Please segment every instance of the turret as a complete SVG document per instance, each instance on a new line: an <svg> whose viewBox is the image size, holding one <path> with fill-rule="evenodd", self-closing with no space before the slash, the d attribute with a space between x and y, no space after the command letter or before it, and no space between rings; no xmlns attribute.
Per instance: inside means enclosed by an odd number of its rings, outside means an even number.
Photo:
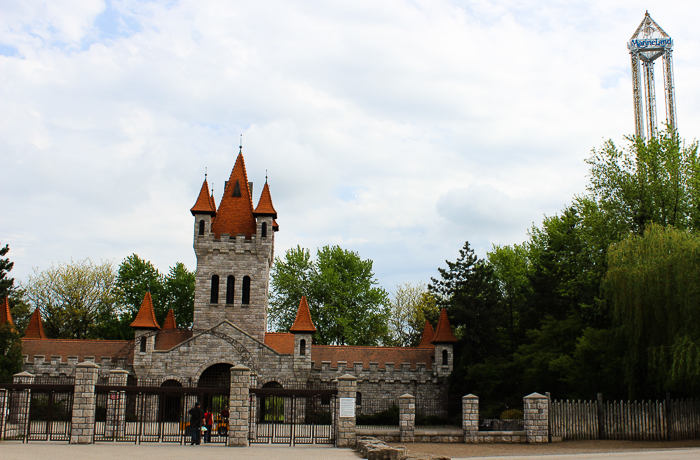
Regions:
<svg viewBox="0 0 700 460"><path fill-rule="evenodd" d="M155 337L154 332L161 329L157 322L150 292L146 292L142 304L136 317L130 325L135 330L135 338L137 342L137 347L134 358L135 364L137 360L143 360L143 355L149 355L154 351ZM136 357L142 357L139 359Z"/></svg>
<svg viewBox="0 0 700 460"><path fill-rule="evenodd" d="M216 214L216 206L214 197L209 195L209 188L207 180L205 178L195 204L190 210L195 219L194 226L194 241L196 242L199 238L203 238L211 232L212 222Z"/></svg>
<svg viewBox="0 0 700 460"><path fill-rule="evenodd" d="M306 297L302 295L295 320L289 331L294 334L294 368L300 370L307 370L311 368L311 357L312 335L316 330L311 317Z"/></svg>
<svg viewBox="0 0 700 460"><path fill-rule="evenodd" d="M44 332L43 325L41 319L40 312L39 308L36 308L32 315L25 331L24 338L31 339L48 339Z"/></svg>
<svg viewBox="0 0 700 460"><path fill-rule="evenodd" d="M453 334L446 311L443 307L441 310L439 319L432 342L435 347L435 357L434 370L438 376L449 376L453 370L453 343L457 342L457 338Z"/></svg>
<svg viewBox="0 0 700 460"><path fill-rule="evenodd" d="M17 332L17 331L13 323L9 303L9 299L5 297L4 302L0 308L0 327L6 325L4 324L9 324L12 331Z"/></svg>

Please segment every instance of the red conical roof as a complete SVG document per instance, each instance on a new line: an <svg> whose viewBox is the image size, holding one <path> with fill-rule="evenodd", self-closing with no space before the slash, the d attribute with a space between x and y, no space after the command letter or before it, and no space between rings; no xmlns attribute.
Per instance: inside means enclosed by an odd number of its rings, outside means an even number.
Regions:
<svg viewBox="0 0 700 460"><path fill-rule="evenodd" d="M39 308L36 308L32 315L25 332L24 338L39 339L48 339L44 332L43 325L41 319Z"/></svg>
<svg viewBox="0 0 700 460"><path fill-rule="evenodd" d="M212 231L218 239L222 233L227 233L232 236L240 234L244 234L247 240L256 233L256 224L253 212L253 206L248 181L247 174L242 153L239 153L233 169L216 213L216 218L212 225Z"/></svg>
<svg viewBox="0 0 700 460"><path fill-rule="evenodd" d="M317 330L313 324L310 313L307 301L305 296L302 296L298 309L295 321L289 330L292 332L314 332Z"/></svg>
<svg viewBox="0 0 700 460"><path fill-rule="evenodd" d="M144 297L142 304L136 317L130 326L136 328L161 329L156 320L151 296L150 292L147 292Z"/></svg>
<svg viewBox="0 0 700 460"><path fill-rule="evenodd" d="M203 183L195 205L191 209L191 213L194 215L198 213L203 214L208 214L212 215L212 216L216 214L216 207L212 205L212 200L209 194L209 190L206 178Z"/></svg>
<svg viewBox="0 0 700 460"><path fill-rule="evenodd" d="M10 325L12 330L16 332L16 329L13 323L9 303L9 299L6 297L3 304L0 307L0 327L7 323L11 324Z"/></svg>
<svg viewBox="0 0 700 460"><path fill-rule="evenodd" d="M162 330L164 331L168 331L177 330L177 325L175 321L173 308L169 309L169 310L165 320L164 323Z"/></svg>
<svg viewBox="0 0 700 460"><path fill-rule="evenodd" d="M425 325L425 326L421 336L421 340L417 348L433 348L432 341L435 335L434 329L431 325L427 319Z"/></svg>
<svg viewBox="0 0 700 460"><path fill-rule="evenodd" d="M441 311L439 320L436 328L435 335L432 341L433 344L440 343L446 343L457 342L457 339L454 335L451 328L446 311L444 308Z"/></svg>
<svg viewBox="0 0 700 460"><path fill-rule="evenodd" d="M261 216L272 216L275 220L277 216L276 211L273 206L269 189L268 183L266 182L263 188L260 199L258 205L254 211L254 214L256 217Z"/></svg>

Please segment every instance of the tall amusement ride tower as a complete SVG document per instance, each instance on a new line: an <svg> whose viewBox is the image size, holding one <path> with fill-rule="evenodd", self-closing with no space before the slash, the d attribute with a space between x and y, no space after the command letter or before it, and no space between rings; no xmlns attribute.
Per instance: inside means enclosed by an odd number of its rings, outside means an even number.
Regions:
<svg viewBox="0 0 700 460"><path fill-rule="evenodd" d="M627 45L631 56L635 120L635 134L639 137L645 137L645 124L644 119L646 114L646 138L653 138L658 134L654 71L654 61L662 56L664 65L664 88L666 108L666 122L669 129L677 128L676 121L675 92L673 75L672 52L673 42L670 36L646 13L644 18ZM642 96L642 72L644 80L644 100ZM642 68L640 73L640 60Z"/></svg>

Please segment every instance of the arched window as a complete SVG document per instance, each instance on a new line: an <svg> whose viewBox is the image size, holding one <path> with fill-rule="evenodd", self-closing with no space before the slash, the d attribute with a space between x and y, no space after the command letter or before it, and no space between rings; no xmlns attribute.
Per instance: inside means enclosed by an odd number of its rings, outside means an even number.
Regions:
<svg viewBox="0 0 700 460"><path fill-rule="evenodd" d="M215 304L219 303L218 302L219 280L219 275L213 275L211 279L211 290L210 303Z"/></svg>
<svg viewBox="0 0 700 460"><path fill-rule="evenodd" d="M305 339L301 339L300 342L300 354L301 356L305 356L306 352L306 343Z"/></svg>
<svg viewBox="0 0 700 460"><path fill-rule="evenodd" d="M204 235L205 225L205 224L204 220L200 220L199 223L199 229L198 234L200 235Z"/></svg>
<svg viewBox="0 0 700 460"><path fill-rule="evenodd" d="M229 275L227 278L226 300L226 304L232 305L234 302L235 276Z"/></svg>
<svg viewBox="0 0 700 460"><path fill-rule="evenodd" d="M142 337L144 336L140 337L140 351L141 353L145 353L146 351L147 341L146 337Z"/></svg>
<svg viewBox="0 0 700 460"><path fill-rule="evenodd" d="M251 280L249 276L244 276L243 281L242 303L242 304L247 305L250 303L250 286Z"/></svg>
<svg viewBox="0 0 700 460"><path fill-rule="evenodd" d="M266 238L267 234L267 223L265 222L263 222L261 228L261 236L262 238Z"/></svg>
<svg viewBox="0 0 700 460"><path fill-rule="evenodd" d="M442 364L443 366L447 366L448 364L448 352L445 348L443 351L442 349Z"/></svg>

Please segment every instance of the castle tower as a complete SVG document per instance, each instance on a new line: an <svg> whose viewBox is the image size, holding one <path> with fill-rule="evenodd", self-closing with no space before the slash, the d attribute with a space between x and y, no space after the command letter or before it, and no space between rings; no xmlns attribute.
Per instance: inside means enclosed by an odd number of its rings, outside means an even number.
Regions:
<svg viewBox="0 0 700 460"><path fill-rule="evenodd" d="M208 185L205 179L197 201L191 210L194 217L194 247L197 259L194 316L194 329L209 329L223 321L227 320L258 340L264 341L267 324L267 314L269 279L269 272L274 259L274 233L278 228L276 222L276 212L273 206L268 184L265 183L257 208L253 207L251 187L248 181L243 155L239 153L217 210L214 199L208 194Z"/></svg>
<svg viewBox="0 0 700 460"><path fill-rule="evenodd" d="M434 367L435 373L439 376L448 376L452 373L454 365L453 358L453 345L457 340L452 331L446 311L443 307L440 313L439 321L435 330L435 335L432 341L435 347L435 363Z"/></svg>
<svg viewBox="0 0 700 460"><path fill-rule="evenodd" d="M316 330L311 317L306 297L302 296L294 322L289 331L294 334L294 366L295 370L306 370L310 369L312 365L311 358L312 335Z"/></svg>

